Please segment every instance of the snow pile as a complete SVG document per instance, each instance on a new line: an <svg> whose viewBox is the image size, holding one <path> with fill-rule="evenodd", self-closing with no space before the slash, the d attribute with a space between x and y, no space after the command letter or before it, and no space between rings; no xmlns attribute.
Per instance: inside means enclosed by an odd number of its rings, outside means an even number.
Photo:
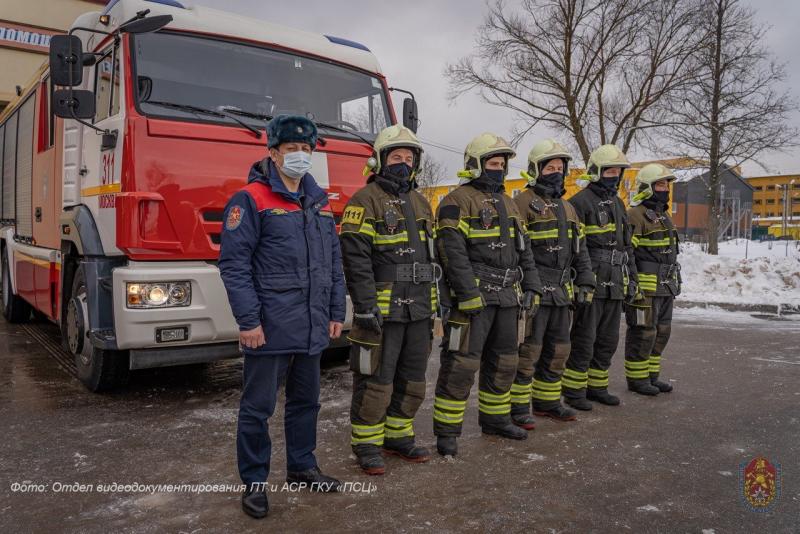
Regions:
<svg viewBox="0 0 800 534"><path fill-rule="evenodd" d="M683 287L679 299L688 301L742 304L783 304L800 307L800 250L797 242L780 242L764 242L741 240L720 243L720 255L712 256L702 251L700 245L689 243L682 244L679 260L682 267Z"/></svg>

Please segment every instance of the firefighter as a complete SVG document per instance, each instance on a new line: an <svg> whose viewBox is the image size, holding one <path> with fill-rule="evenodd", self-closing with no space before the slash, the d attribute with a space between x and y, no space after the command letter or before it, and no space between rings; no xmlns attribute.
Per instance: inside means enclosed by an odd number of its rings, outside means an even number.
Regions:
<svg viewBox="0 0 800 534"><path fill-rule="evenodd" d="M672 385L659 379L662 355L670 336L674 298L680 293L681 283L680 266L677 261L678 250L678 234L667 212L670 192L670 184L675 178L671 170L663 165L655 163L643 166L636 178L637 191L627 215L633 230L632 243L642 291L645 297L641 300L627 305L625 312L627 327L625 345L625 371L629 390L645 395L655 395L672 391Z"/></svg>
<svg viewBox="0 0 800 534"><path fill-rule="evenodd" d="M516 153L505 140L491 133L484 133L471 140L464 154L465 170L458 175L468 180L443 198L438 210L437 247L449 289L441 293L448 296L448 308L440 369L436 387L433 418L438 452L443 455L457 455L457 439L460 435L470 389L479 370L479 423L483 433L521 440L527 439L527 432L510 421L511 389L518 362L518 323L521 315L535 313L542 291L528 238L515 203L503 190L509 161Z"/></svg>
<svg viewBox="0 0 800 534"><path fill-rule="evenodd" d="M344 210L340 235L345 275L354 310L353 327L350 334L353 389L351 408L351 445L361 468L368 474L379 475L386 471L380 450L410 462L425 462L431 457L427 448L415 444L413 422L415 415L425 396L425 376L432 338L432 318L437 306L434 278L441 271L435 263L433 234L434 224L431 208L424 196L416 191L415 175L419 170L423 149L413 132L402 125L393 125L378 133L365 173L369 173L366 186L355 193Z"/></svg>
<svg viewBox="0 0 800 534"><path fill-rule="evenodd" d="M340 481L321 474L313 452L316 446L316 426L319 409L320 357L331 339L340 336L345 315L345 285L341 264L341 255L335 223L326 192L318 186L311 174L311 154L317 143L317 127L306 117L279 115L267 124L269 156L252 164L246 187L232 196L225 209L219 260L220 274L228 295L230 306L240 331L239 341L244 355L243 386L238 419L237 448L240 477L247 488L242 497L242 508L251 517L264 518L269 510L265 487L270 465L271 449L267 423L275 408L279 386L285 381L286 398L284 420L286 432L287 482L302 483L319 491L339 491Z"/></svg>
<svg viewBox="0 0 800 534"><path fill-rule="evenodd" d="M581 410L592 410L592 400L612 407L620 404L619 398L608 392L610 364L618 345L623 299L642 299L638 289L636 271L624 204L618 194L624 173L630 166L625 154L614 144L598 147L590 156L584 182L589 184L570 199L584 228L587 248L597 283L594 297L589 305L577 310L571 334L572 347L564 374L564 396L568 405Z"/></svg>
<svg viewBox="0 0 800 534"><path fill-rule="evenodd" d="M538 313L527 321L524 338L519 350L519 363L512 391L512 419L515 424L527 430L532 430L536 424L530 413L531 398L535 414L561 421L570 421L576 419L576 412L560 403L563 370L570 351L570 334L573 300L581 308L591 302L595 284L590 261L584 245L582 226L570 202L561 198L565 194L564 182L571 156L564 146L550 139L535 144L528 156L528 170L521 173L528 182L527 187L515 199L532 246L533 253L542 286L542 300Z"/></svg>

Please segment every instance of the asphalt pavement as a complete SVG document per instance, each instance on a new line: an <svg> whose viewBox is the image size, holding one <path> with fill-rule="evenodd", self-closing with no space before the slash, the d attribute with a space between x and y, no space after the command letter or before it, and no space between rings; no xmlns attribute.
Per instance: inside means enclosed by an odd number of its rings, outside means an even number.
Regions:
<svg viewBox="0 0 800 534"><path fill-rule="evenodd" d="M285 463L281 408L273 418L272 433L275 453L270 481L271 516L258 522L241 513L235 457L235 431L241 379L241 361L234 360L207 365L136 372L127 388L111 394L89 394L74 377L74 364L59 346L56 327L45 323L13 325L0 321L0 531L5 532L317 532L465 532L769 532L800 532L800 322L798 318L679 308L662 365L664 375L674 386L675 392L648 399L625 391L621 351L614 357L610 389L622 397L621 407L598 406L571 423L540 420L526 442L513 442L481 435L477 423L477 394L473 390L457 458L434 457L428 464L410 464L388 457L385 477L368 477L357 469L349 447L350 374L342 361L328 361L323 372L317 455L324 471L350 483L343 494L321 495L284 487ZM779 466L779 493L768 512L753 511L742 497L741 466L759 455ZM439 363L438 351L430 357L428 396L415 425L419 442L434 448L431 419L433 388Z"/></svg>

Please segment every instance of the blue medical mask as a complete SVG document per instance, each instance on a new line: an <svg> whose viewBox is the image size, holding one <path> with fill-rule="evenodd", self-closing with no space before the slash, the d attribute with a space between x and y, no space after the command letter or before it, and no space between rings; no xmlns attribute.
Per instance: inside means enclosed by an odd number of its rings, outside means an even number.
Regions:
<svg viewBox="0 0 800 534"><path fill-rule="evenodd" d="M301 179L305 174L309 172L312 166L311 156L309 153L302 151L297 151L284 154L281 169L284 174L291 179L297 181Z"/></svg>

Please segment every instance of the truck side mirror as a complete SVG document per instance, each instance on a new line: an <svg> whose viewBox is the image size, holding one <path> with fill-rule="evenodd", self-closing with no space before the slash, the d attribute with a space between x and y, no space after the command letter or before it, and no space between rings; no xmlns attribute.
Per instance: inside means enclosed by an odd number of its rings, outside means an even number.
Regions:
<svg viewBox="0 0 800 534"><path fill-rule="evenodd" d="M411 98L405 98L403 102L403 125L416 133L419 125L417 102Z"/></svg>
<svg viewBox="0 0 800 534"><path fill-rule="evenodd" d="M82 42L77 36L71 35L56 35L51 38L50 44L49 61L51 81L54 85L63 86L77 86L82 83L83 63Z"/></svg>
<svg viewBox="0 0 800 534"><path fill-rule="evenodd" d="M95 115L95 94L91 91L85 90L60 89L53 92L52 104L52 108L55 115L62 118L75 119L92 119Z"/></svg>

